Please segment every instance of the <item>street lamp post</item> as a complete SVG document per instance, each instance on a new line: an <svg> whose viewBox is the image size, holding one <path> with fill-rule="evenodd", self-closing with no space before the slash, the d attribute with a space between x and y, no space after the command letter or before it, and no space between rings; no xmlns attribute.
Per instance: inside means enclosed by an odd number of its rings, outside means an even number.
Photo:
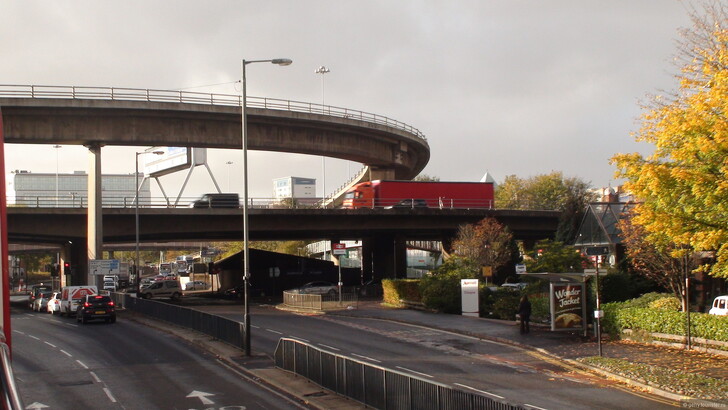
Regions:
<svg viewBox="0 0 728 410"><path fill-rule="evenodd" d="M247 134L246 89L246 68L247 64L269 62L277 65L286 66L292 64L292 60L284 58L277 59L257 60L242 60L242 97L241 106L243 166L243 239L244 243L243 260L244 298L244 347L246 356L251 356L251 343L250 332L251 328L249 308L250 288L249 239L248 212L248 164L247 155L248 139Z"/></svg>
<svg viewBox="0 0 728 410"><path fill-rule="evenodd" d="M59 179L59 149L63 147L62 146L57 144L52 147L55 149L56 153L56 165L55 186L55 196L56 208L58 207L58 203Z"/></svg>
<svg viewBox="0 0 728 410"><path fill-rule="evenodd" d="M324 75L330 72L330 69L324 66L321 66L315 70L315 74L321 74L322 94L322 114L324 113L325 99L324 79ZM326 197L325 188L326 184L325 183L325 156L322 156L322 205L324 202Z"/></svg>
<svg viewBox="0 0 728 410"><path fill-rule="evenodd" d="M139 225L139 173L138 164L140 155L150 154L160 155L164 153L163 151L144 151L135 153L135 267L134 271L135 275L134 281L138 286L139 280L139 264L140 260L139 251L139 245L140 241L139 234L140 230Z"/></svg>

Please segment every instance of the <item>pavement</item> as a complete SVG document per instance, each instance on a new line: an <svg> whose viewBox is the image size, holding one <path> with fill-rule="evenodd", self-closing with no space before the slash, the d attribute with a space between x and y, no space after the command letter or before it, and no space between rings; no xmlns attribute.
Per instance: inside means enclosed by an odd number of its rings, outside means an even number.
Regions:
<svg viewBox="0 0 728 410"><path fill-rule="evenodd" d="M521 335L516 322L436 313L419 310L386 307L378 301L360 301L356 308L318 312L320 314L381 319L442 330L498 342L538 352L555 361L586 372L594 372L636 387L640 390L672 400L685 402L697 399L663 390L596 368L582 364L576 359L599 355L599 346L594 337L584 338L580 333L562 332L553 332L546 326L532 323L530 333ZM270 366L271 358L266 356L245 357L240 350L204 335L197 334L134 314L135 319L157 327L161 327L209 350L223 361L258 381L289 393L291 397L303 406L324 409L347 409L364 408L361 404L334 394L302 378ZM602 339L602 357L624 359L634 363L642 363L692 373L698 373L718 379L728 380L728 356L716 355L676 348L623 341L613 341ZM728 402L714 403L721 407L728 407Z"/></svg>

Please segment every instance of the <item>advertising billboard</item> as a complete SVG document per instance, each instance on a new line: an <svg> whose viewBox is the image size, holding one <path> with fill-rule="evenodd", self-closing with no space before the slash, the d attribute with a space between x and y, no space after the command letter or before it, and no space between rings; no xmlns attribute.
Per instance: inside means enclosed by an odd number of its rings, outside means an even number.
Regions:
<svg viewBox="0 0 728 410"><path fill-rule="evenodd" d="M581 330L585 329L586 324L586 299L584 283L550 283L551 331L568 330Z"/></svg>
<svg viewBox="0 0 728 410"><path fill-rule="evenodd" d="M146 155L142 156L144 161L143 170L144 175L152 177L159 177L181 170L188 169L193 166L205 165L206 161L206 148L176 147L151 147L144 152L162 152L162 155Z"/></svg>

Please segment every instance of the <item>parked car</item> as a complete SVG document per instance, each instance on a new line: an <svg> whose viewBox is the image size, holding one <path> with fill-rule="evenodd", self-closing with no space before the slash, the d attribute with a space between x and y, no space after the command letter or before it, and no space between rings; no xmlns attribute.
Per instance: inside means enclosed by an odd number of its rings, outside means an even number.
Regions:
<svg viewBox="0 0 728 410"><path fill-rule="evenodd" d="M518 283L505 283L501 285L502 288L506 288L515 291L520 291L524 289L524 288L529 284L524 282L520 282Z"/></svg>
<svg viewBox="0 0 728 410"><path fill-rule="evenodd" d="M303 294L333 295L338 294L338 286L326 281L313 281L305 284L301 287L289 290L289 292Z"/></svg>
<svg viewBox="0 0 728 410"><path fill-rule="evenodd" d="M202 281L190 281L192 282L188 282L185 286L185 290L206 290L210 289L210 284L206 282Z"/></svg>
<svg viewBox="0 0 728 410"><path fill-rule="evenodd" d="M53 293L47 304L46 310L48 313L55 314L56 312L60 312L60 292L53 292Z"/></svg>
<svg viewBox="0 0 728 410"><path fill-rule="evenodd" d="M141 291L147 288L153 283L153 279L151 278L143 278L140 280L139 287L139 291Z"/></svg>
<svg viewBox="0 0 728 410"><path fill-rule="evenodd" d="M713 315L724 316L728 316L728 294L723 296L719 296L714 299L711 309L709 310L709 314Z"/></svg>
<svg viewBox="0 0 728 410"><path fill-rule="evenodd" d="M425 199L403 199L396 204L389 206L385 206L384 209L403 208L429 208Z"/></svg>
<svg viewBox="0 0 728 410"><path fill-rule="evenodd" d="M47 305L49 300L54 293L49 291L45 292L45 291L38 294L32 303L31 307L33 311L38 312L44 311L47 309Z"/></svg>
<svg viewBox="0 0 728 410"><path fill-rule="evenodd" d="M85 324L91 320L95 320L99 319L103 320L107 323L115 323L116 319L115 305L110 296L104 295L86 295L79 306L76 313L76 321Z"/></svg>

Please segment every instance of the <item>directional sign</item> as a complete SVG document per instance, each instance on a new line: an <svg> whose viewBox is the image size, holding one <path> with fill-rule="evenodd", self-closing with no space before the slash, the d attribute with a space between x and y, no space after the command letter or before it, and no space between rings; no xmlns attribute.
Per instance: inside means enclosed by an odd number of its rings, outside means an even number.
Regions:
<svg viewBox="0 0 728 410"><path fill-rule="evenodd" d="M596 247L590 247L586 248L586 254L590 256L608 255L610 253L609 251L609 247L607 246L600 246Z"/></svg>
<svg viewBox="0 0 728 410"><path fill-rule="evenodd" d="M332 254L335 255L346 255L346 245L343 243L332 243Z"/></svg>

